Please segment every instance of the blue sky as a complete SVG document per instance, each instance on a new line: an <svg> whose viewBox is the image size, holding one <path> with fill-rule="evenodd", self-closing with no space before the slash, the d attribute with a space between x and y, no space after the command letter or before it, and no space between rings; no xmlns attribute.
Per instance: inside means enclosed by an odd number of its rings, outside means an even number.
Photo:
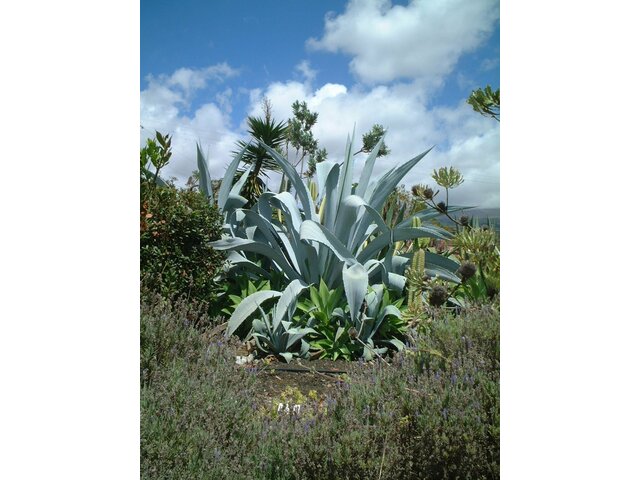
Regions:
<svg viewBox="0 0 640 480"><path fill-rule="evenodd" d="M392 153L380 161L381 169L389 168L436 144L435 148L404 181L407 186L420 182L429 183L433 168L454 165L465 174L466 183L451 195L452 203L493 207L499 206L499 124L472 111L465 101L472 89L490 84L495 88L500 87L499 4L497 0L418 0L399 2L380 0L324 1L283 0L141 1L140 37L141 143L156 130L173 135L174 157L164 174L184 181L195 167L195 142L200 141L207 151L212 177L222 176L236 142L246 137L246 115L259 115L262 97L270 98L277 120L287 120L294 100L304 100L320 116L313 132L335 161L343 154L346 138L355 126L357 139L376 122L388 128L387 141Z"/></svg>

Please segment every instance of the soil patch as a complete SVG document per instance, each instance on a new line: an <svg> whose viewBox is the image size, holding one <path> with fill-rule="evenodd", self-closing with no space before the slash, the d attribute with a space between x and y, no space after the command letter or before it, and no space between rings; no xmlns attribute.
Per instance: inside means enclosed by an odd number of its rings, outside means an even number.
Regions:
<svg viewBox="0 0 640 480"><path fill-rule="evenodd" d="M296 360L288 364L266 359L240 367L255 373L256 377L258 394L261 400L268 404L280 397L287 387L296 388L305 396L312 390L316 391L319 398L323 399L335 395L342 382L354 371L373 368L373 365L369 365L358 362L334 361L324 359L320 360Z"/></svg>

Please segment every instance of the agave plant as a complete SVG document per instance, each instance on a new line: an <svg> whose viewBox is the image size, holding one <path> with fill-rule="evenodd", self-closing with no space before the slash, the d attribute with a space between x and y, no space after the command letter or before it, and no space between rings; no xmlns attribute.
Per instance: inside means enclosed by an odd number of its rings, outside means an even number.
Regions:
<svg viewBox="0 0 640 480"><path fill-rule="evenodd" d="M365 307L358 317L355 327L357 338L364 345L363 356L365 360L373 360L373 354L382 355L388 350L388 346L392 346L399 351L404 348L404 343L399 339L405 328L401 313L398 307L402 304L402 299L391 303L388 290L381 284L371 286L365 297ZM385 333L382 339L374 342L374 337L380 333ZM386 347L379 348L379 345L386 345Z"/></svg>
<svg viewBox="0 0 640 480"><path fill-rule="evenodd" d="M316 331L313 328L293 326L292 322L277 318L274 309L267 315L260 306L261 318L253 320L253 337L256 341L257 347L265 353L273 353L282 357L288 363L295 357L307 358L309 352L309 343L304 340L305 336Z"/></svg>
<svg viewBox="0 0 640 480"><path fill-rule="evenodd" d="M326 161L317 164L316 180L318 193L316 201L303 179L282 155L264 143L260 143L282 170L296 193L265 191L251 209L243 208L248 201L240 195L248 172L233 184L233 175L243 155L241 150L229 166L218 193L218 204L223 213L225 234L221 240L212 243L213 248L229 252L230 272L251 273L268 279L273 271L282 275L290 288L296 281L305 287L323 280L329 288L343 287L347 298L352 325L356 325L361 307L370 285L380 283L401 292L406 280L403 271L412 254L395 255L394 242L425 237L444 239L451 238L447 231L431 225L412 226L412 219L406 219L392 226L387 225L381 215L385 201L401 180L431 149L424 152L405 163L386 172L377 180L372 180L376 159L384 140L383 136L366 159L358 181L354 185L354 148L352 139L348 140L343 164ZM460 282L455 273L458 263L431 253L427 258L427 270L451 281ZM442 213L430 208L413 214L422 221L437 217ZM235 330L249 315L240 315L228 324L227 335L231 335ZM263 293L250 301L259 303L273 297ZM198 149L199 169L207 169ZM207 181L203 193L213 199L212 193L206 190ZM204 170L201 177L206 180L210 175ZM449 212L463 208L450 207Z"/></svg>
<svg viewBox="0 0 640 480"><path fill-rule="evenodd" d="M308 287L298 280L293 280L283 292L271 290L260 290L244 298L238 305L231 316L228 323L228 332L233 332L248 318L257 310L261 313L261 317L253 321L253 336L259 349L268 353L273 353L282 357L288 362L295 356L306 357L309 351L309 344L303 339L307 335L315 332L312 328L295 326L291 320L296 307L297 297ZM260 305L265 301L272 298L279 298L277 304L266 314Z"/></svg>

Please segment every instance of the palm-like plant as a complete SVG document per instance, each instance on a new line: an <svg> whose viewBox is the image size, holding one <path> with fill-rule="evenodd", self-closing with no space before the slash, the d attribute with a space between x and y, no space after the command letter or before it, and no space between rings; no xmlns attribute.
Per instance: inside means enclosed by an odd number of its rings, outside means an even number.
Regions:
<svg viewBox="0 0 640 480"><path fill-rule="evenodd" d="M264 118L256 117L248 117L248 123L249 127L248 132L252 138L249 142L243 141L236 142L239 148L234 154L244 150L241 160L247 167L243 170L237 170L234 181L237 181L246 169L250 172L240 195L247 199L249 206L255 204L260 195L266 190L266 183L262 177L267 175L267 171L281 171L280 166L271 157L267 151L260 143L261 142L279 152L286 140L286 132L287 128L284 122L275 123L268 111Z"/></svg>

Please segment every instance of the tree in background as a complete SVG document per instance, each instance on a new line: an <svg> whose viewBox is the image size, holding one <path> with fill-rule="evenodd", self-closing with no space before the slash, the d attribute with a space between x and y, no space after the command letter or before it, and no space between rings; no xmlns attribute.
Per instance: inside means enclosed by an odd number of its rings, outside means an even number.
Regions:
<svg viewBox="0 0 640 480"><path fill-rule="evenodd" d="M356 154L363 152L366 153L370 153L381 138L385 132L385 130L383 126L379 124L374 124L371 130L363 135L362 139L363 145L362 147ZM391 152L385 142L383 142L378 152L377 157L387 156Z"/></svg>
<svg viewBox="0 0 640 480"><path fill-rule="evenodd" d="M311 112L305 102L296 101L292 105L293 117L288 120L287 144L292 146L296 151L296 156L292 164L296 167L300 166L300 172L309 177L314 176L317 164L327 159L327 152L325 148L318 148L318 142L310 129L317 123L318 116L318 112ZM360 150L354 154L363 153L370 153L385 132L384 126L375 123L371 130L363 135L362 140L363 144ZM377 156L380 157L390 154L390 150L387 145L383 142ZM307 169L305 173L304 169L304 160L308 157Z"/></svg>
<svg viewBox="0 0 640 480"><path fill-rule="evenodd" d="M268 98L264 98L262 106L265 118L253 117L248 117L249 131L252 138L248 142L242 141L237 143L239 149L232 153L237 154L241 149L249 145L243 161L251 171L241 195L249 200L249 206L253 205L257 199L266 187L265 181L260 177L266 176L268 171L281 171L276 163L269 157L264 148L260 147L258 140L263 142L283 154L286 158L290 158L292 165L300 171L301 175L312 177L315 173L317 164L327 159L328 153L325 148L319 148L318 141L311 130L317 122L319 114L310 110L306 102L296 101L292 104L292 110L293 116L287 120L286 125L283 121L276 124L272 117L272 105ZM375 124L370 131L362 136L363 146L357 153L370 153L385 131L383 125ZM384 142L378 152L378 157L388 155L391 151ZM279 191L289 190L284 176ZM292 159L289 155L289 147L296 152ZM239 170L236 175L238 179L246 170ZM197 179L194 175L191 187L196 185Z"/></svg>
<svg viewBox="0 0 640 480"><path fill-rule="evenodd" d="M249 207L254 204L266 188L266 184L262 177L267 175L269 171L276 172L281 170L276 162L272 160L265 148L260 145L258 141L262 142L274 149L280 151L287 140L287 127L283 121L276 124L272 117L270 101L266 97L263 101L264 118L250 116L247 121L251 138L250 142L242 141L237 141L238 149L232 153L235 155L244 148L247 147L242 161L250 171L249 175L241 193L249 202ZM237 176L241 175L247 170L239 170Z"/></svg>
<svg viewBox="0 0 640 480"><path fill-rule="evenodd" d="M311 112L308 107L306 102L295 101L292 105L293 117L288 120L287 125L287 151L290 144L293 147L296 153L293 163L294 167L300 166L300 171L303 175L305 158L308 158L306 176L309 177L315 173L316 164L327 159L327 152L325 148L318 149L318 143L310 129L316 124L318 116L318 112Z"/></svg>
<svg viewBox="0 0 640 480"><path fill-rule="evenodd" d="M492 118L499 122L500 110L500 90L499 88L494 92L490 86L486 86L484 90L480 88L476 90L472 91L467 101L473 108L477 112L484 116Z"/></svg>

